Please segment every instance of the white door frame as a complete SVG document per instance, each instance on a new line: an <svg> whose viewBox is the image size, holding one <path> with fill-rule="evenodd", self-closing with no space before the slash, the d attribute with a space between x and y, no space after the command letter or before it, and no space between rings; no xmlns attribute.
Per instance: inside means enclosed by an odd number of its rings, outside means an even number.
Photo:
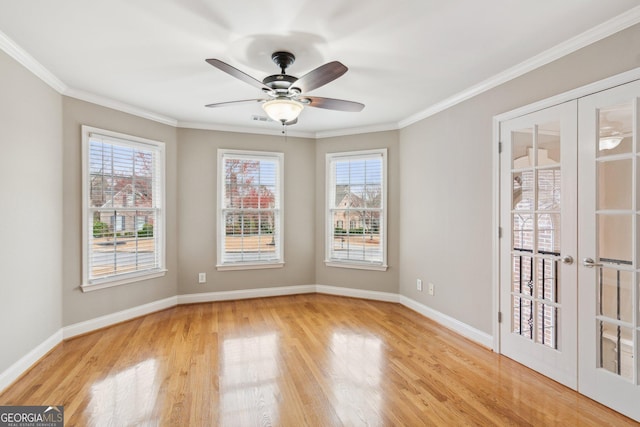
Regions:
<svg viewBox="0 0 640 427"><path fill-rule="evenodd" d="M493 117L493 142L492 146L493 170L493 205L492 226L493 230L492 247L493 255L492 278L493 282L492 293L493 307L492 322L493 350L500 354L500 335L498 313L500 306L500 238L499 234L500 214L500 123L524 115L569 101L574 100L620 85L640 79L640 67L566 92L498 115Z"/></svg>
<svg viewBox="0 0 640 427"><path fill-rule="evenodd" d="M637 343L636 326L638 307L636 278L638 241L636 231L638 197L634 190L637 185L637 149L638 100L640 93L640 80L587 97L580 102L578 124L579 140L579 183L587 183L579 189L578 195L580 215L578 219L580 240L579 245L580 259L593 257L602 268L579 268L579 281L582 292L578 292L580 309L578 321L580 326L578 333L580 392L585 395L634 419L640 421L638 406L640 388L637 384ZM598 143L603 119L608 107L624 105L631 121L632 149L614 153L598 149ZM607 246L607 234L599 223L598 218L611 218L616 211L620 216L616 217L632 219L630 232L631 254L613 253ZM602 202L601 195L615 192L607 184L607 174L599 169L607 166L621 169L621 161L633 167L628 173L626 185L632 184L632 188L625 188L624 195L631 194L629 205L613 207ZM626 301L614 302L618 310L615 314L605 308L608 300L605 294L609 284L604 272L625 272L626 279L618 275L614 282L619 292L631 277L631 296L621 297ZM599 321L611 327L618 321L617 335L613 336L611 355L616 355L615 365L606 364L611 360L604 355L606 338L603 330L597 327ZM631 265L608 261L610 257L631 261ZM621 328L631 332L631 337L620 337ZM631 344L625 345L624 338L631 339ZM620 317L621 311L625 312L626 316ZM630 354L623 350L630 347ZM604 176L605 185L600 179ZM607 252L600 252L605 247ZM626 311L632 307L631 313Z"/></svg>
<svg viewBox="0 0 640 427"><path fill-rule="evenodd" d="M565 256L577 258L577 207L575 194L577 190L577 100L572 100L501 123L502 145L501 221L502 229L501 260L502 264L501 283L506 284L500 289L502 317L500 327L501 353L573 389L577 389L577 342L574 337L577 326L577 263L560 261ZM529 322L534 319L528 337L514 332L526 326L514 324L514 298L521 298L520 307L530 302ZM539 191L540 180L548 183L544 177L551 173L556 179L560 171L560 183L554 180L554 189L560 192L553 195L555 207L541 206L539 197L547 194ZM540 219L551 212L558 216L553 228L557 241L553 244L540 242ZM516 240L515 224L517 215L531 216L531 242L522 236ZM552 266L555 287L553 295L544 293L545 285L552 286L552 282L539 280L540 268L550 273L543 265ZM515 172L521 177L522 206L514 200ZM544 344L544 326L551 326L555 339L555 345ZM545 307L556 313L555 320L549 325L544 321L545 315L538 312ZM540 162L541 145L548 144L549 157L544 156ZM530 292L523 288L523 275L529 280ZM514 271L516 258L520 260L520 275ZM514 290L515 275L519 277L519 291ZM526 266L531 261L531 269L523 272L523 259ZM531 199L526 196L525 188L532 192ZM555 252L554 256L539 250ZM528 180L532 187L525 187ZM523 144L518 151L518 143Z"/></svg>

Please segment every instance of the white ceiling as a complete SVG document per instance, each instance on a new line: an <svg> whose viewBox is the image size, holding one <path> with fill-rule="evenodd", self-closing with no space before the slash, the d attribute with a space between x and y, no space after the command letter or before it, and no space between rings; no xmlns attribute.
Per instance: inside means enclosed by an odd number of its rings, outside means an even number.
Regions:
<svg viewBox="0 0 640 427"><path fill-rule="evenodd" d="M337 60L349 67L347 74L309 94L365 103L363 112L353 113L306 108L289 134L322 136L366 130L397 128L441 106L474 93L640 21L639 0L260 0L117 0L101 1L79 0L0 0L0 47L30 67L61 92L177 125L278 134L280 124L252 121L252 115L265 116L259 104L210 109L203 106L209 103L262 97L259 90L233 78L204 62L207 57L220 59L260 80L279 71L270 58L272 51L289 50L298 58L287 72L298 77L327 62Z"/></svg>

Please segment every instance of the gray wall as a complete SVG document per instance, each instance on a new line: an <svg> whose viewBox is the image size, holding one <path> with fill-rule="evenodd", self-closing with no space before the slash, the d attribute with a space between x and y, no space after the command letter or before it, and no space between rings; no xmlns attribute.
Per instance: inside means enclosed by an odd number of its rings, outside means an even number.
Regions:
<svg viewBox="0 0 640 427"><path fill-rule="evenodd" d="M315 188L316 212L315 235L316 258L315 267L315 279L317 284L383 292L398 293L398 278L401 267L398 255L399 249L400 207L400 152L397 131L382 132L338 137L317 140L315 155L315 173L316 179ZM386 147L388 151L388 231L388 261L389 269L385 272L350 269L326 266L324 262L325 254L325 216L326 186L325 181L326 153L373 149Z"/></svg>
<svg viewBox="0 0 640 427"><path fill-rule="evenodd" d="M177 294L177 212L176 208L177 172L177 133L176 128L72 98L63 97L63 144L64 156L63 161L64 199L63 278L63 324L66 326L173 296ZM113 131L164 142L166 146L166 263L168 271L164 277L83 293L80 288L82 280L82 195L81 125L87 125Z"/></svg>
<svg viewBox="0 0 640 427"><path fill-rule="evenodd" d="M0 265L0 374L62 327L62 199L62 97L38 78L0 51Z"/></svg>
<svg viewBox="0 0 640 427"><path fill-rule="evenodd" d="M399 277L400 293L487 333L492 334L492 191L492 120L493 116L640 66L640 24L630 28L440 113L400 130L401 193L400 198L400 256L402 264ZM436 284L435 297L416 291L416 278Z"/></svg>
<svg viewBox="0 0 640 427"><path fill-rule="evenodd" d="M318 284L385 292L397 292L490 334L492 329L491 237L492 213L492 116L562 92L640 66L640 26L635 26L402 130L313 140L242 134L175 128L58 94L11 59L0 52L0 143L3 149L0 158L0 236L0 343L12 342L0 350L0 373L64 326L180 294L311 284ZM165 277L87 293L81 293L81 128L83 124L166 142L167 167L167 273ZM281 269L219 272L215 271L216 149L220 148L281 151L285 153L285 267ZM325 267L324 262L325 153L385 147L389 149L388 271L382 272ZM415 290L416 277L436 284L436 296L430 297ZM208 272L208 284L197 285L197 272Z"/></svg>
<svg viewBox="0 0 640 427"><path fill-rule="evenodd" d="M314 228L316 221L314 214L314 141L309 139L248 134L186 129L179 129L178 163L179 269L179 294L264 288L278 286L305 285L314 283ZM284 258L285 264L284 268L235 271L216 271L216 263L217 155L218 148L284 152ZM198 272L207 272L207 284L198 284Z"/></svg>

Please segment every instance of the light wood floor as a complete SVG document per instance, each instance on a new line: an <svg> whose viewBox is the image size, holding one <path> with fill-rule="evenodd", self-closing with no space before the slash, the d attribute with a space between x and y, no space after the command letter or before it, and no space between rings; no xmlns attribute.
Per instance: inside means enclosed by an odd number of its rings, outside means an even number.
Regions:
<svg viewBox="0 0 640 427"><path fill-rule="evenodd" d="M401 305L314 294L306 295L180 306L140 318L62 343L0 396L0 405L65 405L65 426L140 425L184 426L322 426L383 425L406 426L433 425L466 425L571 426L636 425L632 421L512 361L464 339Z"/></svg>

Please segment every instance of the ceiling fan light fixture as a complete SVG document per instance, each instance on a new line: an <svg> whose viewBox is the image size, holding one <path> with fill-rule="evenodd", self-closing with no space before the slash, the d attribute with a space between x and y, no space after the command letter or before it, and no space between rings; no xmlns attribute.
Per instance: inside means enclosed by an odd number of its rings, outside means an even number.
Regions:
<svg viewBox="0 0 640 427"><path fill-rule="evenodd" d="M599 139L599 147L598 147L600 151L605 150L610 150L615 148L622 142L623 138L624 137L616 136L612 136L610 137L603 137Z"/></svg>
<svg viewBox="0 0 640 427"><path fill-rule="evenodd" d="M262 104L262 107L269 117L274 120L282 123L286 123L296 119L304 108L303 103L288 99L273 99Z"/></svg>

